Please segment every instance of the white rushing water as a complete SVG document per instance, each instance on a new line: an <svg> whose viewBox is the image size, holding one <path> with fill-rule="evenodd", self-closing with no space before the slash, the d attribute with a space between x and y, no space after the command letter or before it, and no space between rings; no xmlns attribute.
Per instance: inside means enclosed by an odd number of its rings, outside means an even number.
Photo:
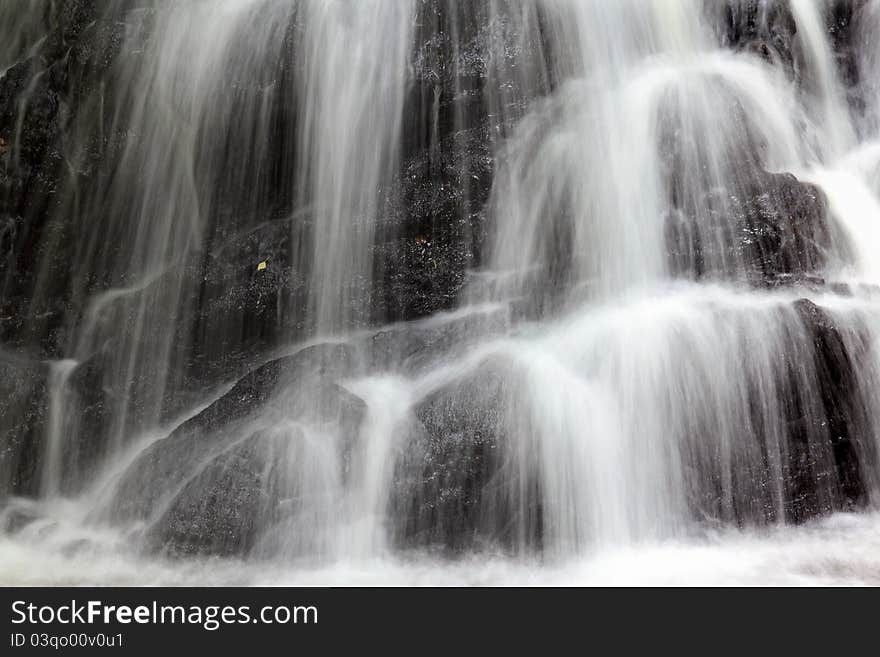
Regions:
<svg viewBox="0 0 880 657"><path fill-rule="evenodd" d="M493 0L478 8L455 0L156 1L153 27L142 51L120 64L111 129L126 127L144 139L122 145L114 178L71 195L70 210L100 217L76 242L73 293L84 309L70 330L64 358L48 363L48 406L36 496L8 496L0 516L0 582L7 584L820 584L880 584L880 169L880 95L872 86L880 67L871 37L880 29L880 1L857 11L861 103L850 103L827 26L826 2L793 0L784 20L761 1L757 22L775 53L730 46L717 10L699 0ZM372 329L371 291L384 284L380 246L409 138L418 37L446 22L453 66L437 70L431 111L436 118L444 75L458 100L472 94L488 122L495 177L484 207L488 246L453 312ZM267 219L284 213L292 252L283 270L300 285L272 302L296 318L276 352L287 354L269 389L244 413L248 382L201 389L194 404L182 356L196 335L219 353L249 319L234 308L218 324L200 325L192 307L202 288L189 269L230 235ZM108 428L93 466L82 466L88 405L70 383L93 358L103 365L95 386L110 392ZM378 358L380 337L447 331L454 337L420 362L400 340ZM0 9L0 29L30 29L22 15ZM473 41L482 57L479 85L469 78ZM450 120L453 135L465 134L469 116L457 109ZM303 356L328 345L338 349L312 363ZM0 69L13 62L3 48Z"/></svg>
<svg viewBox="0 0 880 657"><path fill-rule="evenodd" d="M346 560L324 568L299 568L291 564L209 560L185 562L143 559L120 547L86 548L81 535L71 534L56 542L42 540L38 546L24 541L0 540L0 561L5 585L78 585L86 583L121 586L141 585L198 586L206 584L237 586L695 586L878 586L880 580L880 519L875 515L838 515L811 526L763 533L720 532L694 540L673 541L597 553L587 559L569 561L558 567L532 562L511 560L498 555L481 555L451 563L413 554L406 559ZM64 549L79 539L80 550ZM88 541L105 538L90 532Z"/></svg>
<svg viewBox="0 0 880 657"><path fill-rule="evenodd" d="M356 3L316 2L304 3L305 42L302 46L304 76L294 100L302 105L301 146L303 166L297 186L305 190L302 205L311 205L316 219L312 255L312 300L306 311L314 318L316 330L324 334L349 327L365 311L363 281L372 275L369 245L373 240L373 223L379 208L379 190L393 173L399 143L414 15L412 2L365 1Z"/></svg>

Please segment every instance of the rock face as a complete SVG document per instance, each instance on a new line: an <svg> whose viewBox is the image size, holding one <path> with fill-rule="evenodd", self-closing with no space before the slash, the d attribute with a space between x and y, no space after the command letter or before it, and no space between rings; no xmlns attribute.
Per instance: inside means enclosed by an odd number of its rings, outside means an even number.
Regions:
<svg viewBox="0 0 880 657"><path fill-rule="evenodd" d="M812 457L803 449L797 450L794 458L796 471L791 478L791 515L794 520L803 520L830 510L846 509L865 504L868 500L868 474L877 467L870 442L870 424L863 399L871 393L863 388L858 373L860 363L870 356L870 342L866 334L857 326L842 327L833 317L810 301L802 298L795 305L814 348L813 355L817 377L820 382L821 408L825 412L820 431L826 435L834 470L826 473L804 472L803 467ZM822 501L808 492L818 481L831 480L834 494L830 501Z"/></svg>
<svg viewBox="0 0 880 657"><path fill-rule="evenodd" d="M770 174L758 169L753 180L746 185L744 198L725 190L707 193L696 210L673 210L667 222L667 239L672 269L685 277L744 280L755 286L775 286L818 279L829 259L831 240L827 203L821 190L812 185L798 181L792 174ZM699 225L694 215L693 211L700 212Z"/></svg>
<svg viewBox="0 0 880 657"><path fill-rule="evenodd" d="M801 72L804 68L803 55L797 42L797 26L788 0L739 0L732 2L714 2L716 24L722 43L738 50L752 53L778 67L792 79L801 80ZM827 29L831 40L833 54L841 79L845 83L850 106L861 108L862 100L859 96L858 84L860 80L858 45L858 20L869 4L864 0L832 0L825 4Z"/></svg>
<svg viewBox="0 0 880 657"><path fill-rule="evenodd" d="M795 46L794 39L798 29L787 0L772 0L768 2L760 0L743 0L738 2L716 3L718 27L723 43L733 48L752 53L783 69L792 77L796 76Z"/></svg>
<svg viewBox="0 0 880 657"><path fill-rule="evenodd" d="M254 546L258 528L265 528L281 517L285 491L278 489L284 485L283 457L291 442L299 439L296 434L277 429L292 424L332 424L337 432L354 442L364 410L363 402L332 382L352 367L352 352L344 345L319 345L265 364L241 379L234 387L207 408L146 449L124 474L110 515L118 522L142 521L148 523L147 538L153 546L175 553L244 554Z"/></svg>
<svg viewBox="0 0 880 657"><path fill-rule="evenodd" d="M876 456L869 439L872 423L865 413L870 393L862 383L863 358L870 348L857 321L840 319L805 298L784 309L791 323L785 351L775 355L771 366L776 374L769 390L751 381L747 390L750 416L743 421L743 448L727 482L720 456L705 452L695 464L695 470L703 473L691 491L690 504L694 517L715 522L748 526L778 522L799 523L836 511L849 510L865 506ZM763 413L771 399L779 404L783 422L776 426ZM702 438L694 435L693 452L699 455ZM742 454L758 445L762 448L745 459ZM775 444L779 452L770 452Z"/></svg>
<svg viewBox="0 0 880 657"><path fill-rule="evenodd" d="M98 226L112 224L101 200L124 158L151 146L124 118L130 114L126 86L150 42L159 9L149 3L127 1L103 5L92 0L45 0L45 17L32 17L34 38L15 53L13 66L0 75L0 284L0 342L43 358L69 357L89 301L119 283L93 273L80 281L73 276L74 246ZM295 14L284 32L276 67L268 66L260 80L247 79L231 65L223 105L209 117L202 131L224 136L226 151L241 154L236 166L219 168L216 180L199 180L212 191L200 200L205 217L202 249L183 264L184 311L174 326L179 385L166 402L169 417L180 411L178 400L249 370L281 342L302 336L308 324L301 311L307 288L306 272L292 270L293 253L307 243L313 221L308 208L294 208L298 119L294 103L299 23ZM418 3L419 25L397 183L389 190L374 249L374 284L363 283L375 324L418 318L453 306L464 283L466 269L477 264L484 230L482 208L492 183L492 146L506 119L486 116L491 107L483 91L491 72L478 34L490 28L484 10L433 0ZM267 147L239 124L242 111L261 105L271 128ZM248 177L247 171L266 172L260 181ZM86 191L97 197L90 205Z"/></svg>
<svg viewBox="0 0 880 657"><path fill-rule="evenodd" d="M155 549L164 550L177 555L207 554L221 556L240 556L249 554L257 539L260 530L274 516L273 503L277 503L278 492L273 484L272 439L256 434L218 455L186 482L150 530L149 540Z"/></svg>
<svg viewBox="0 0 880 657"><path fill-rule="evenodd" d="M380 239L374 251L377 267L372 303L376 320L411 320L453 307L465 282L465 272L482 264L487 231L486 207L495 174L495 146L509 133L524 110L527 99L548 93L552 85L544 79L534 88L525 88L515 76L500 78L502 69L523 66L518 57L524 47L502 17L493 15L489 5L428 0L418 3L412 83L404 112L401 170L391 196L392 205L380 220ZM504 85L507 93L499 94L493 87ZM529 44L539 51L541 44Z"/></svg>
<svg viewBox="0 0 880 657"><path fill-rule="evenodd" d="M303 328L286 311L291 299L301 295L305 283L290 266L291 222L282 218L276 218L252 227L247 227L224 237L215 236L216 245L187 267L186 277L193 283L187 288L196 291L197 297L191 300L192 306L198 309L190 326L181 326L180 330L187 389L198 390L249 368L276 345L285 329L296 335Z"/></svg>
<svg viewBox="0 0 880 657"><path fill-rule="evenodd" d="M182 268L185 313L159 330L174 332L174 385L161 410L168 418L190 406L196 396L226 380L238 382L208 407L144 450L122 476L110 515L114 522L139 525L148 547L176 554L246 555L257 549L265 529L295 517L303 483L291 481L284 462L304 433L295 427L319 425L352 447L365 413L365 403L338 383L359 368L352 347L326 344L266 362L279 343L303 337L308 327L302 311L309 281L291 265L317 219L309 208L295 208L298 124L295 102L297 16L293 13L274 64L255 82L230 69L224 107L200 128L206 141L222 135L226 151L245 154L205 182L203 242ZM91 299L114 286L99 271L74 284L72 267L81 236L107 218L83 211L82 191L109 189L123 150L150 148L131 126L116 121L128 110L113 91L149 41L156 10L152 3L46 0L43 14L22 28L21 44L1 47L0 88L0 424L0 474L10 495L37 496L48 405L49 361L68 356ZM372 280L362 282L374 327L406 320L408 327L390 326L358 343L370 371L396 367L408 375L462 352L469 336L503 332L504 313L436 326L415 321L458 306L469 270L483 265L497 150L532 100L553 92L558 84L547 71L516 75L523 50L540 51L552 62L538 10L532 43L486 3L420 0L397 170L378 216ZM779 520L770 489L781 486L785 520L795 521L867 504L867 472L874 470L859 365L869 348L864 334L806 299L795 302L801 351L782 354L773 393L784 402L786 452L780 481L773 480L768 454L747 463L728 486L716 453L693 466L701 473L687 499L694 518L749 525ZM433 392L414 409L412 435L398 464L389 512L401 521L394 539L402 546L458 551L486 545L538 551L544 536L543 492L537 476L511 468L512 374L508 362L488 361L472 373ZM680 278L744 283L755 288L824 287L823 272L832 257L827 201L819 189L786 173L769 173L762 165L761 144L742 126L742 141L728 156L736 189L709 190L702 199L684 198L683 155L669 146L667 239L670 269ZM756 54L801 84L803 65L793 13L784 1L740 0L716 3L716 28L725 47ZM69 385L82 441L65 447L63 460L69 480L86 480L107 450L112 399L122 393L103 384L118 344L101 344L73 370ZM827 10L835 55L853 106L859 105L856 20L865 2L834 0ZM261 105L271 128L260 143L237 124L241 109ZM561 261L573 259L570 236L561 228L552 241ZM805 361L816 375L807 397L799 368ZM248 171L270 172L256 184ZM756 418L756 441L768 441ZM568 274L550 270L550 283ZM753 390L754 406L767 391ZM347 475L344 455L338 478ZM730 122L742 119L732 106Z"/></svg>
<svg viewBox="0 0 880 657"><path fill-rule="evenodd" d="M502 360L481 364L479 371L432 394L414 410L420 424L399 467L397 494L392 501L392 517L405 518L397 539L403 545L441 547L454 551L500 544L510 546L535 545L540 541L541 523L528 521L540 518L540 495L534 483L522 487L505 463L510 444L506 432L511 381L509 367ZM524 507L530 511L524 518L521 512Z"/></svg>
<svg viewBox="0 0 880 657"><path fill-rule="evenodd" d="M838 317L805 299L781 305L777 311L785 322L782 352L765 354L768 359L755 365L772 377L729 381L731 397L716 403L737 405L737 427L723 427L722 411L699 398L675 397L677 403L687 405L687 422L664 425L674 459L666 475L682 478L686 523L748 527L780 522L799 523L834 512L865 507L876 461L871 418L866 415L871 390L864 387L863 364L871 347L857 321ZM529 552L543 549L550 515L567 512L547 505L548 494L556 505L563 499L587 513L596 500L566 498L580 490L558 472L542 473L542 454L529 451L529 432L537 431L523 410L522 381L533 373L518 370L506 359L492 356L462 376L431 393L414 409L415 428L410 431L407 450L398 465L389 515L398 520L396 539L399 546L439 549L453 553L482 548ZM576 440L595 442L590 428L566 427L584 432ZM632 389L610 393L638 397L639 384L631 381ZM579 534L576 540L588 545L594 537ZM687 386L671 374L669 386ZM563 442L563 435L544 438Z"/></svg>
<svg viewBox="0 0 880 657"><path fill-rule="evenodd" d="M52 380L50 364L6 353L0 355L0 415L3 419L0 441L3 447L0 457L0 473L4 474L5 493L17 496L34 496L43 484L40 464L45 455ZM62 390L54 393L64 395L63 400L76 413L65 414L60 457L63 471L59 489L69 493L69 484L89 475L100 461L105 447L99 432L105 424L106 393L95 378L98 367L93 361L75 365ZM74 424L82 430L83 440L70 441L63 438L72 434Z"/></svg>
<svg viewBox="0 0 880 657"><path fill-rule="evenodd" d="M447 136L440 144L410 159L399 179L401 193L396 207L387 217L383 229L390 239L380 242L374 250L378 268L373 296L376 319L386 318L392 321L417 319L454 306L465 283L466 271L478 263L484 235L483 206L488 196L493 172L489 124L485 124Z"/></svg>
<svg viewBox="0 0 880 657"><path fill-rule="evenodd" d="M0 257L0 283L3 291L0 312L0 341L55 356L63 345L63 324L66 313L78 311L68 307L71 258L63 245L74 243L80 227L72 224L73 213L60 211L62 192L71 186L94 184L92 179L99 162L115 144L115 135L104 135L104 143L96 139L80 144L71 143L71 135L77 122L94 119L93 93L109 75L111 64L119 55L126 24L110 8L99 10L93 0L68 0L46 3L45 36L36 50L23 51L0 77ZM45 268L34 272L39 263Z"/></svg>
<svg viewBox="0 0 880 657"><path fill-rule="evenodd" d="M863 37L859 33L859 20L870 8L870 4L864 0L833 0L828 6L828 28L835 60L841 79L846 86L847 100L853 108L860 110L865 108L859 85L862 79L860 68L860 41Z"/></svg>
<svg viewBox="0 0 880 657"><path fill-rule="evenodd" d="M831 245L827 204L821 191L814 186L800 182L791 174L772 174L767 176L766 190L750 199L745 211L745 237L742 242L746 257L760 271L764 282L780 276L807 274L819 271L825 266Z"/></svg>
<svg viewBox="0 0 880 657"><path fill-rule="evenodd" d="M42 435L44 430L48 403L47 394L48 367L41 363L14 358L0 351L0 416L4 421L0 428L0 474L3 478L6 493L13 495L36 495L39 484L39 463Z"/></svg>

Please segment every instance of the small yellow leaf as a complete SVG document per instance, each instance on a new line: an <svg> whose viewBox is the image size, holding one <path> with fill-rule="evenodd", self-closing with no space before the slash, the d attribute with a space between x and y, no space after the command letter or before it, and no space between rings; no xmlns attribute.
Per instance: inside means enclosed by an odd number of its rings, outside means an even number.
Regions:
<svg viewBox="0 0 880 657"><path fill-rule="evenodd" d="M259 263L257 267L257 271L262 271L267 269L267 261L263 261Z"/></svg>

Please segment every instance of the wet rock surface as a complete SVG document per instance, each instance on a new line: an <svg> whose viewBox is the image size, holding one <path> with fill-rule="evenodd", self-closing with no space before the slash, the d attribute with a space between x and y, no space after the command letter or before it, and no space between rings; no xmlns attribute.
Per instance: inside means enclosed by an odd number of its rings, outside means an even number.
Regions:
<svg viewBox="0 0 880 657"><path fill-rule="evenodd" d="M278 492L270 485L273 466L271 439L256 434L217 456L191 478L174 497L158 521L151 527L148 540L154 549L180 556L203 554L219 556L244 556L252 549L262 528L270 515L273 503L277 504Z"/></svg>
<svg viewBox="0 0 880 657"><path fill-rule="evenodd" d="M497 472L504 443L502 419L497 416L504 411L504 398L499 396L491 406L473 405L475 394L484 395L500 391L503 383L500 377L490 375L476 378L471 384L440 392L417 411L424 424L426 445L422 490L408 491L413 508L409 512L407 533L415 542L436 543L455 549L471 547L474 542L494 538L498 528L491 525L496 519L503 527L504 521L492 513L489 487ZM482 387L485 383L494 384L494 390Z"/></svg>
<svg viewBox="0 0 880 657"><path fill-rule="evenodd" d="M205 244L184 264L187 314L173 325L181 382L166 413L183 411L207 388L232 379L238 382L216 401L144 451L123 475L113 519L145 522L148 546L177 555L244 555L256 548L260 530L286 514L277 501L288 491L277 468L285 439L268 426L274 419L321 420L354 437L366 412L364 402L337 384L359 368L352 347L326 344L264 363L277 344L309 330L301 313L307 282L291 263L318 217L293 211L297 119L288 103L296 70L292 22L277 69L258 82L230 75L230 109L206 128L228 138L228 151L249 153L212 183L217 193L205 200ZM10 494L36 496L48 404L48 360L65 356L90 298L112 286L92 273L82 297L73 295L72 266L82 221L101 221L78 210L79 190L107 187L121 150L145 147L128 128L109 120L118 107L107 90L150 34L152 11L139 1L101 5L90 0L51 1L37 35L0 74L0 341L15 357L0 356L0 469ZM469 335L499 333L509 325L503 312L437 326L414 322L459 305L469 270L483 265L497 149L532 99L550 93L557 82L545 76L531 89L507 88L508 99L488 95L496 71L486 48L486 30L503 34L507 26L490 20L479 3L417 2L418 27L401 140L400 165L377 223L373 280L361 282L371 310L365 325L393 323L357 345L371 369L399 367L409 375L462 351ZM511 373L504 363L490 362L468 378L443 387L417 405L411 444L398 465L399 480L389 505L395 517L405 518L395 538L401 545L461 550L490 543L539 549L543 530L540 490L534 480L517 480L506 459ZM829 290L824 279L831 241L827 202L819 189L788 174L764 171L759 146L749 142L739 170L745 182L737 192L713 190L698 202L702 232L694 231L694 209L673 203L666 225L671 269L685 279L743 281L754 288ZM786 399L787 455L784 465L785 519L795 522L867 504L866 470L875 467L867 441L857 366L869 348L858 332L808 300L796 304L818 381L819 401L798 396L796 362L787 363L777 394ZM796 26L786 2L719 2L718 26L724 46L768 60L795 81L803 81ZM75 480L89 476L107 447L110 400L121 392L102 386L115 344L105 344L74 370L70 383L84 442L67 447L63 460ZM737 472L728 503L716 465L692 500L695 516L743 524L775 520L768 462ZM858 63L855 22L864 2L831 2L827 15L837 64L857 106ZM252 136L235 130L236 111L263 95L272 122L268 153L240 146ZM507 34L502 65L517 65L517 49L547 46L521 43ZM241 174L258 164L273 172L258 190ZM556 238L563 251L569 237L562 231Z"/></svg>
<svg viewBox="0 0 880 657"><path fill-rule="evenodd" d="M415 430L406 455L398 467L398 483L392 502L392 514L403 519L397 539L402 545L440 548L454 552L481 547L502 546L517 549L526 544L534 546L540 539L540 498L534 484L521 486L516 479L516 465L508 462L506 455L512 447L506 434L509 420L506 416L512 382L510 365L498 359L482 363L474 374L440 389L421 402L414 411L419 423ZM523 516L523 507L532 511ZM532 492L521 497L523 490Z"/></svg>
<svg viewBox="0 0 880 657"><path fill-rule="evenodd" d="M305 378L277 397L278 408L261 415L260 421L244 422L228 419L211 432L212 445L198 447L199 436L172 435L172 439L195 441L198 454L192 454L193 443L182 450L166 445L161 449L175 451L178 461L164 481L172 487L170 496L163 490L161 498L141 501L149 504L152 518L146 534L147 545L173 555L205 554L219 556L245 556L254 548L260 538L276 524L294 517L301 510L295 500L310 493L300 490L301 483L290 479L290 454L296 452L293 442L311 440L297 425L319 425L342 437L343 449L340 477L346 476L365 411L364 401L337 385ZM148 468L164 467L154 456ZM117 507L117 512L129 513L131 509ZM153 482L156 471L145 475ZM143 469L135 476L145 476Z"/></svg>
<svg viewBox="0 0 880 657"><path fill-rule="evenodd" d="M67 0L45 3L43 39L24 45L16 60L0 77L0 282L3 292L0 304L0 341L51 356L58 354L64 343L64 320L79 310L71 305L69 285L74 253L65 251L65 245L73 245L82 228L74 223L75 213L63 209L65 192L80 186L93 186L101 162L120 142L122 136L96 133L83 144L72 140L77 125L96 118L95 97L111 76L111 68L121 53L124 32L131 27L113 4L101 9L92 0ZM143 17L142 13L130 14L132 22Z"/></svg>
<svg viewBox="0 0 880 657"><path fill-rule="evenodd" d="M0 436L0 473L6 482L6 492L15 495L37 495L39 484L39 467L43 432L45 427L48 401L47 381L48 368L45 364L16 358L0 351L0 416L3 420Z"/></svg>
<svg viewBox="0 0 880 657"><path fill-rule="evenodd" d="M485 234L483 207L488 197L493 175L493 161L489 128L488 124L448 136L443 142L408 161L399 179L400 198L379 229L392 239L378 243L373 252L378 266L372 298L376 321L412 320L454 307L466 282L466 271L478 265Z"/></svg>
<svg viewBox="0 0 880 657"><path fill-rule="evenodd" d="M526 100L548 93L552 85L545 79L534 88L519 87L515 76L506 81L505 94L492 93L492 85L499 84L498 69L523 65L518 56L526 46L500 16L493 16L488 5L424 0L418 4L413 67L413 80L404 112L401 170L391 192L391 204L379 223L379 242L374 250L377 267L371 300L377 322L411 320L454 307L465 284L467 271L482 265L488 229L486 208L495 176L495 149L525 111ZM540 50L541 44L527 44ZM505 61L492 61L500 55ZM490 42L497 52L490 52Z"/></svg>
<svg viewBox="0 0 880 657"><path fill-rule="evenodd" d="M682 401L691 405L686 426L669 425L668 431L686 431L675 436L676 460L670 467L685 472L688 521L704 525L751 527L780 522L801 523L836 512L865 508L876 462L863 373L872 348L858 319L831 312L806 299L780 305L789 331L779 353L771 353L761 367L769 375L728 382L734 392L740 384L745 398L717 400L718 407L702 406L697 398ZM525 457L524 416L518 383L530 373L517 371L509 361L494 356L428 395L413 410L415 423L408 435L406 451L398 464L389 515L401 519L395 538L400 546L436 549L454 554L473 549L540 550L545 536L545 506L538 456ZM725 404L743 404L746 415L733 443L719 442ZM579 439L594 445L599 438L585 426ZM778 404L782 420L767 415L767 404ZM670 386L683 384L671 373ZM636 418L620 418L625 425ZM591 536L579 537L588 544Z"/></svg>
<svg viewBox="0 0 880 657"><path fill-rule="evenodd" d="M797 25L786 0L772 0L768 2L760 0L744 0L739 2L713 3L716 7L718 26L723 43L735 49L750 53L780 67L791 77L795 77L797 69L796 54L797 45L795 39L797 32Z"/></svg>
<svg viewBox="0 0 880 657"><path fill-rule="evenodd" d="M862 506L868 501L868 474L876 467L876 458L870 440L870 422L865 413L864 395L871 393L863 389L859 376L859 368L866 358L872 358L870 341L865 331L857 324L847 324L805 298L796 302L795 306L814 348L813 354L820 393L823 416L819 420L821 432L827 436L826 448L831 450L829 462L833 464L833 470L823 473L804 471L803 466L814 458L803 445L803 441L799 441L793 455L793 472L789 479L791 503L790 512L794 521L803 520L822 513ZM830 481L831 500L821 500L813 493L806 492L818 482Z"/></svg>
<svg viewBox="0 0 880 657"><path fill-rule="evenodd" d="M868 500L869 474L877 457L868 437L872 421L865 414L867 392L860 379L864 360L871 348L857 319L839 317L808 300L801 299L782 310L796 320L785 351L774 356L772 390L760 387L757 382L749 382L747 393L751 414L742 430L742 443L734 446L731 455L703 448L703 437L693 436L695 485L691 488L689 502L693 516L708 523L733 524L743 527L779 522L801 523L835 512L863 508ZM764 414L768 400L778 400L784 423L776 428Z"/></svg>
<svg viewBox="0 0 880 657"><path fill-rule="evenodd" d="M722 190L708 193L702 201L700 228L695 227L694 218L687 211L677 210L670 214L666 228L672 269L686 277L744 280L754 286L771 287L821 279L831 251L830 219L824 194L815 186L800 181L791 174L775 174L760 172L738 195Z"/></svg>
<svg viewBox="0 0 880 657"><path fill-rule="evenodd" d="M168 436L150 445L124 474L119 489L139 492L119 499L112 512L119 519L144 518L153 512L158 501L182 486L227 449L247 440L271 426L273 417L277 421L311 415L342 421L346 427L357 426L363 404L332 382L345 375L352 367L352 354L345 345L317 345L303 350L296 354L268 362L244 377L205 409L179 426ZM157 489L156 482L166 482L163 487Z"/></svg>

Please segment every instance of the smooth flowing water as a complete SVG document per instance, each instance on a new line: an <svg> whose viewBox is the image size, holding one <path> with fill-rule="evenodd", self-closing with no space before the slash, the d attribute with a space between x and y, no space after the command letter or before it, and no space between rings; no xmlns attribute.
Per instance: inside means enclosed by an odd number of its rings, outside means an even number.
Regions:
<svg viewBox="0 0 880 657"><path fill-rule="evenodd" d="M877 91L880 2L851 2L845 44L836 3L817 0L703 2L699 0L193 0L119 4L119 53L108 74L77 97L83 108L66 126L66 153L83 155L95 140L117 143L103 154L112 173L64 178L48 216L81 225L70 246L47 230L31 265L27 310L35 317L0 355L9 365L42 368L44 411L24 447L12 437L31 406L5 387L0 426L5 432L0 581L14 583L550 584L555 583L880 584L880 424L880 95ZM55 4L33 0L0 8L0 72L32 65ZM71 257L57 350L37 356L18 345L47 339L56 258ZM22 92L3 154L7 167L26 157L26 109L41 87L38 75ZM393 313L414 278L448 301L421 313ZM442 269L461 264L460 285L437 292ZM453 234L454 260L430 250ZM33 484L19 484L31 461Z"/></svg>

